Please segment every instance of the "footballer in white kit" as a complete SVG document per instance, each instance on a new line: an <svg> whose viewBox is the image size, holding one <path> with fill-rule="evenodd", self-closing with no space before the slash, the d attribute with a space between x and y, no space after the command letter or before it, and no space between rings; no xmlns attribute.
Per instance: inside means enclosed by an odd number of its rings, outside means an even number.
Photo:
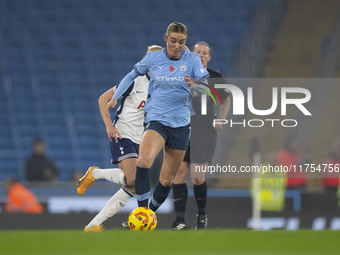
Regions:
<svg viewBox="0 0 340 255"><path fill-rule="evenodd" d="M138 158L138 152L139 146L144 130L144 106L147 98L147 94L149 83L149 77L145 75L136 78L129 88L121 97L121 102L116 114L114 125L120 132L122 139L118 139L118 144L113 140L111 144L112 163L115 164L127 158ZM117 86L113 88L115 93Z"/></svg>

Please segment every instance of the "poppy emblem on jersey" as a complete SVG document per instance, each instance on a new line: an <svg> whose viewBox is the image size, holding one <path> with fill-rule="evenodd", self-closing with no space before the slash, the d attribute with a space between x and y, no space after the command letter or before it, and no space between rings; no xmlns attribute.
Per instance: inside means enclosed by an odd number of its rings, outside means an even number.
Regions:
<svg viewBox="0 0 340 255"><path fill-rule="evenodd" d="M182 70L183 72L187 70L187 69L186 65L181 65L180 68L181 72Z"/></svg>
<svg viewBox="0 0 340 255"><path fill-rule="evenodd" d="M172 72L175 70L174 66L172 65L169 66L169 71Z"/></svg>

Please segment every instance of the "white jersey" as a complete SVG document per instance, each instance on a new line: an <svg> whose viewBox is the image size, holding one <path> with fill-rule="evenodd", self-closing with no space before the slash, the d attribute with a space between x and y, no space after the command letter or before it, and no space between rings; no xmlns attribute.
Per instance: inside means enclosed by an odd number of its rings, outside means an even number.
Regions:
<svg viewBox="0 0 340 255"><path fill-rule="evenodd" d="M135 143L140 144L141 139L144 131L144 108L147 97L148 92L149 80L146 75L137 77L124 94L120 97L121 103L116 113L114 125L118 130L123 138L127 138L131 140ZM118 86L114 87L114 93L117 87Z"/></svg>

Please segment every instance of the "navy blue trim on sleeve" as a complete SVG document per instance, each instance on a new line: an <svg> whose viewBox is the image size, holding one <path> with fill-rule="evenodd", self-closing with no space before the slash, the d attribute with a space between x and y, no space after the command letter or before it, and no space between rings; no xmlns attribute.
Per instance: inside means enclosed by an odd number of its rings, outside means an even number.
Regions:
<svg viewBox="0 0 340 255"><path fill-rule="evenodd" d="M119 84L118 88L117 88L116 92L113 97L113 98L118 99L122 96L132 83L134 80L134 79L138 77L138 73L137 73L133 70L125 76Z"/></svg>
<svg viewBox="0 0 340 255"><path fill-rule="evenodd" d="M130 94L134 87L135 82L132 82L132 83L128 89L127 90L122 96L121 103L120 102L120 107L116 113L114 124L116 124L123 109L125 101L127 97Z"/></svg>

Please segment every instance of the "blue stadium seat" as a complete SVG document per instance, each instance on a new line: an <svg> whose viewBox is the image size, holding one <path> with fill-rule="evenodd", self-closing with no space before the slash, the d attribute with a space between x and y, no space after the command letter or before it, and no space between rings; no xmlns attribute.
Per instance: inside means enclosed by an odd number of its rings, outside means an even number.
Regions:
<svg viewBox="0 0 340 255"><path fill-rule="evenodd" d="M0 104L0 145L23 154L15 155L7 159L0 158L0 164L7 163L9 171L0 171L0 177L14 172L19 173L18 164L28 153L31 141L38 136L45 138L50 153L56 157L56 162L62 169L60 180L67 180L71 172L80 165L86 169L90 163L108 166L110 154L105 129L99 114L97 100L101 94L119 82L145 54L147 45L156 44L164 45L163 35L168 24L168 15L176 20L182 20L189 28L189 46L200 40L208 41L218 53L214 57L213 66L219 68L223 73L227 71L256 10L256 6L259 0L244 0L212 1L198 0L193 5L191 1L176 0L165 2L160 1L92 0L71 0L49 1L44 0L20 1L2 0L0 4L1 15L0 30L3 36L0 42L0 53L4 64L0 71L0 101L5 103ZM10 78L12 86L6 89L2 86L4 77ZM168 14L164 15L164 7Z"/></svg>
<svg viewBox="0 0 340 255"><path fill-rule="evenodd" d="M13 137L11 136L7 136L1 135L0 138L1 150L13 150L15 149L13 141Z"/></svg>
<svg viewBox="0 0 340 255"><path fill-rule="evenodd" d="M2 181L7 178L19 178L20 167L17 160L16 159L16 155L14 149L13 151L9 151L6 153L0 151L0 158L1 166L0 177L0 181Z"/></svg>

